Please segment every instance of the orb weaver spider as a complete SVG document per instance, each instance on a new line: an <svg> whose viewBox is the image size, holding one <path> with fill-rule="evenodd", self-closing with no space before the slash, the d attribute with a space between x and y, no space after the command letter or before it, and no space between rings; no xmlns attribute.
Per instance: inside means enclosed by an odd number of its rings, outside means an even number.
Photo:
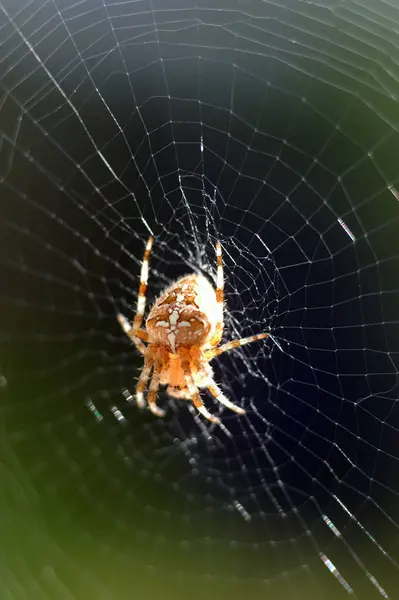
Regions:
<svg viewBox="0 0 399 600"><path fill-rule="evenodd" d="M216 290L204 276L196 274L187 275L179 279L164 290L155 302L149 313L145 325L145 329L141 328L144 316L149 268L149 259L154 237L150 237L147 242L142 263L136 314L132 324L119 312L117 318L123 330L134 343L139 351L144 357L144 365L138 380L136 391L136 400L138 407L145 408L144 391L152 373L147 399L148 406L154 415L162 417L166 412L157 406L156 401L159 385L168 385L167 393L173 397L192 401L196 409L209 421L219 423L219 418L212 415L203 404L199 392L199 388L207 388L216 400L231 410L242 415L246 411L231 402L223 393L213 378L213 372L209 364L212 359L232 349L269 337L267 332L231 341L219 346L223 332L224 281L221 244L216 242L217 273Z"/></svg>

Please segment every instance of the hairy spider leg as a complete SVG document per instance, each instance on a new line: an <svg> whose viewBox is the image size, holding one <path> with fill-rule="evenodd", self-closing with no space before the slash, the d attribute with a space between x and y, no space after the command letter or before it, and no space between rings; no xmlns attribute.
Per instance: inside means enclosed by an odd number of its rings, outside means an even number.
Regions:
<svg viewBox="0 0 399 600"><path fill-rule="evenodd" d="M222 338L224 325L223 318L224 294L224 276L223 271L222 252L221 245L218 241L216 244L217 272L216 287L216 300L218 312L218 319L215 326L215 331L212 337L208 343L213 347L219 344Z"/></svg>
<svg viewBox="0 0 399 600"><path fill-rule="evenodd" d="M152 379L149 388L147 399L148 405L150 409L153 414L159 417L164 417L166 413L163 409L159 408L156 404L156 399L160 383L160 377L162 369L162 361L158 359L155 363Z"/></svg>
<svg viewBox="0 0 399 600"><path fill-rule="evenodd" d="M210 379L207 387L210 392L215 399L222 404L231 410L239 414L243 415L246 411L240 407L236 405L227 398L213 379Z"/></svg>
<svg viewBox="0 0 399 600"><path fill-rule="evenodd" d="M220 423L220 419L212 415L205 407L201 399L197 386L195 385L193 377L191 371L190 363L188 359L182 359L182 367L187 385L192 401L196 409L208 420L215 423Z"/></svg>
<svg viewBox="0 0 399 600"><path fill-rule="evenodd" d="M153 242L153 238L154 237L150 236L147 242L141 268L140 279L140 284L138 296L137 307L136 314L133 323L133 333L140 329L142 323L145 310L146 302L146 295L148 283L149 265L149 258L152 248Z"/></svg>
<svg viewBox="0 0 399 600"><path fill-rule="evenodd" d="M227 398L218 385L214 379L212 371L210 366L202 354L202 361L199 357L195 362L195 366L198 371L205 371L207 375L207 379L204 385L209 391L216 400L231 410L239 414L245 414L246 411L242 408L236 405Z"/></svg>
<svg viewBox="0 0 399 600"><path fill-rule="evenodd" d="M144 392L154 363L154 359L146 356L143 369L139 377L136 389L136 403L139 408L145 408Z"/></svg>
<svg viewBox="0 0 399 600"><path fill-rule="evenodd" d="M116 316L123 330L135 344L138 350L143 354L145 353L146 347L143 343L148 341L148 333L140 328L142 323L146 304L146 293L148 284L149 262L149 258L151 251L154 237L150 236L147 241L146 245L140 273L140 285L138 295L136 312L132 327L127 318L120 313Z"/></svg>
<svg viewBox="0 0 399 600"><path fill-rule="evenodd" d="M204 352L205 357L208 361L219 355L230 350L238 347L244 345L269 337L268 332L259 334L235 340L228 342L217 348L212 348Z"/></svg>

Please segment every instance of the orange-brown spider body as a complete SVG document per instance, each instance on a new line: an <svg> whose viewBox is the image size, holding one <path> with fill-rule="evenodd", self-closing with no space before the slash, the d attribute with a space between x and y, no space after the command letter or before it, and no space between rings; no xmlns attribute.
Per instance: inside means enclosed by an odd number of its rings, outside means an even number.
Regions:
<svg viewBox="0 0 399 600"><path fill-rule="evenodd" d="M210 342L216 329L216 321L208 315L218 315L218 309L215 291L206 278L199 275L189 275L182 278L173 284L160 296L151 310L146 322L149 343L158 345L167 350L167 357L160 375L160 384L169 384L168 391L169 395L180 398L190 398L190 392L187 386L183 366L184 359L189 363L196 387L203 387L203 382L210 374L210 367L207 374L196 368L202 357L198 348L207 349L211 346Z"/></svg>
<svg viewBox="0 0 399 600"><path fill-rule="evenodd" d="M214 323L208 318L209 311L217 312L216 295L211 285L204 277L196 275L189 275L179 280L167 289L158 299L150 312L146 322L146 327L149 337L149 342L168 346L172 353L176 354L176 348L182 346L204 346L207 342L212 331Z"/></svg>
<svg viewBox="0 0 399 600"><path fill-rule="evenodd" d="M218 242L216 246L217 266L216 290L207 279L201 275L192 274L181 278L165 290L155 302L147 318L145 330L140 328L144 317L148 273L148 260L151 250L153 240L151 236L147 243L142 265L137 310L132 327L124 315L118 314L118 319L123 329L144 356L144 366L138 381L136 392L137 405L141 408L145 407L144 392L152 371L152 376L147 397L148 406L155 415L162 416L166 413L156 405L156 398L160 384L168 386L168 394L173 397L190 400L201 414L210 421L219 422L204 406L199 394L198 388L207 388L215 399L237 413L244 414L244 410L230 402L213 379L213 373L209 363L212 358L238 346L268 337L269 333L263 333L227 343L218 347L223 333L223 291L224 285L221 247Z"/></svg>

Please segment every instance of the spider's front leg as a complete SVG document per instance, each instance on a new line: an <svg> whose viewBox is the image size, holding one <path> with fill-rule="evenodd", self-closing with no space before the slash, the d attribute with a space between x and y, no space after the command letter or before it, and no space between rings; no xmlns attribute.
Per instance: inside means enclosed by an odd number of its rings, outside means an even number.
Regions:
<svg viewBox="0 0 399 600"><path fill-rule="evenodd" d="M219 402L231 410L239 414L243 415L246 411L240 407L236 405L227 398L213 379L210 379L207 386L208 389L214 398Z"/></svg>
<svg viewBox="0 0 399 600"><path fill-rule="evenodd" d="M136 402L138 407L142 409L145 407L144 392L145 389L150 376L150 374L154 364L154 358L147 355L145 360L143 369L138 380L136 391Z"/></svg>
<svg viewBox="0 0 399 600"><path fill-rule="evenodd" d="M156 403L156 399L160 383L160 376L162 371L163 365L162 361L158 358L155 363L153 375L149 388L147 399L148 405L150 409L153 414L159 417L164 417L166 413L163 409L159 408Z"/></svg>
<svg viewBox="0 0 399 600"><path fill-rule="evenodd" d="M197 387L195 384L191 369L191 365L189 360L186 358L182 360L182 367L187 387L189 391L190 398L192 401L196 409L208 420L215 423L220 423L220 419L212 415L205 407L202 401Z"/></svg>
<svg viewBox="0 0 399 600"><path fill-rule="evenodd" d="M199 360L196 366L198 370L204 371L206 375L206 379L204 379L203 386L207 388L214 398L219 402L231 410L239 414L243 415L246 411L242 408L236 405L227 398L214 379L212 370L210 366L203 356L201 360L203 361Z"/></svg>

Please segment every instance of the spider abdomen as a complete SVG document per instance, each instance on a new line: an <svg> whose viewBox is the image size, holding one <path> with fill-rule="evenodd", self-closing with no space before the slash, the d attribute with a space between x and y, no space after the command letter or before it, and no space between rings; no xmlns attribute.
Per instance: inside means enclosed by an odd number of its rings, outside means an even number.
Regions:
<svg viewBox="0 0 399 600"><path fill-rule="evenodd" d="M215 292L210 284L204 277L197 275L189 275L179 280L167 289L156 302L149 314L146 324L150 343L160 344L168 347L172 353L176 353L176 349L180 346L203 346L208 341L214 325L213 320L209 318L209 309L213 315L216 301Z"/></svg>
<svg viewBox="0 0 399 600"><path fill-rule="evenodd" d="M176 349L180 346L202 346L207 339L211 330L211 325L205 314L192 306L180 307L173 303L166 307L154 307L149 316L146 327L149 334L149 341L156 344L168 346L172 353L176 353Z"/></svg>

